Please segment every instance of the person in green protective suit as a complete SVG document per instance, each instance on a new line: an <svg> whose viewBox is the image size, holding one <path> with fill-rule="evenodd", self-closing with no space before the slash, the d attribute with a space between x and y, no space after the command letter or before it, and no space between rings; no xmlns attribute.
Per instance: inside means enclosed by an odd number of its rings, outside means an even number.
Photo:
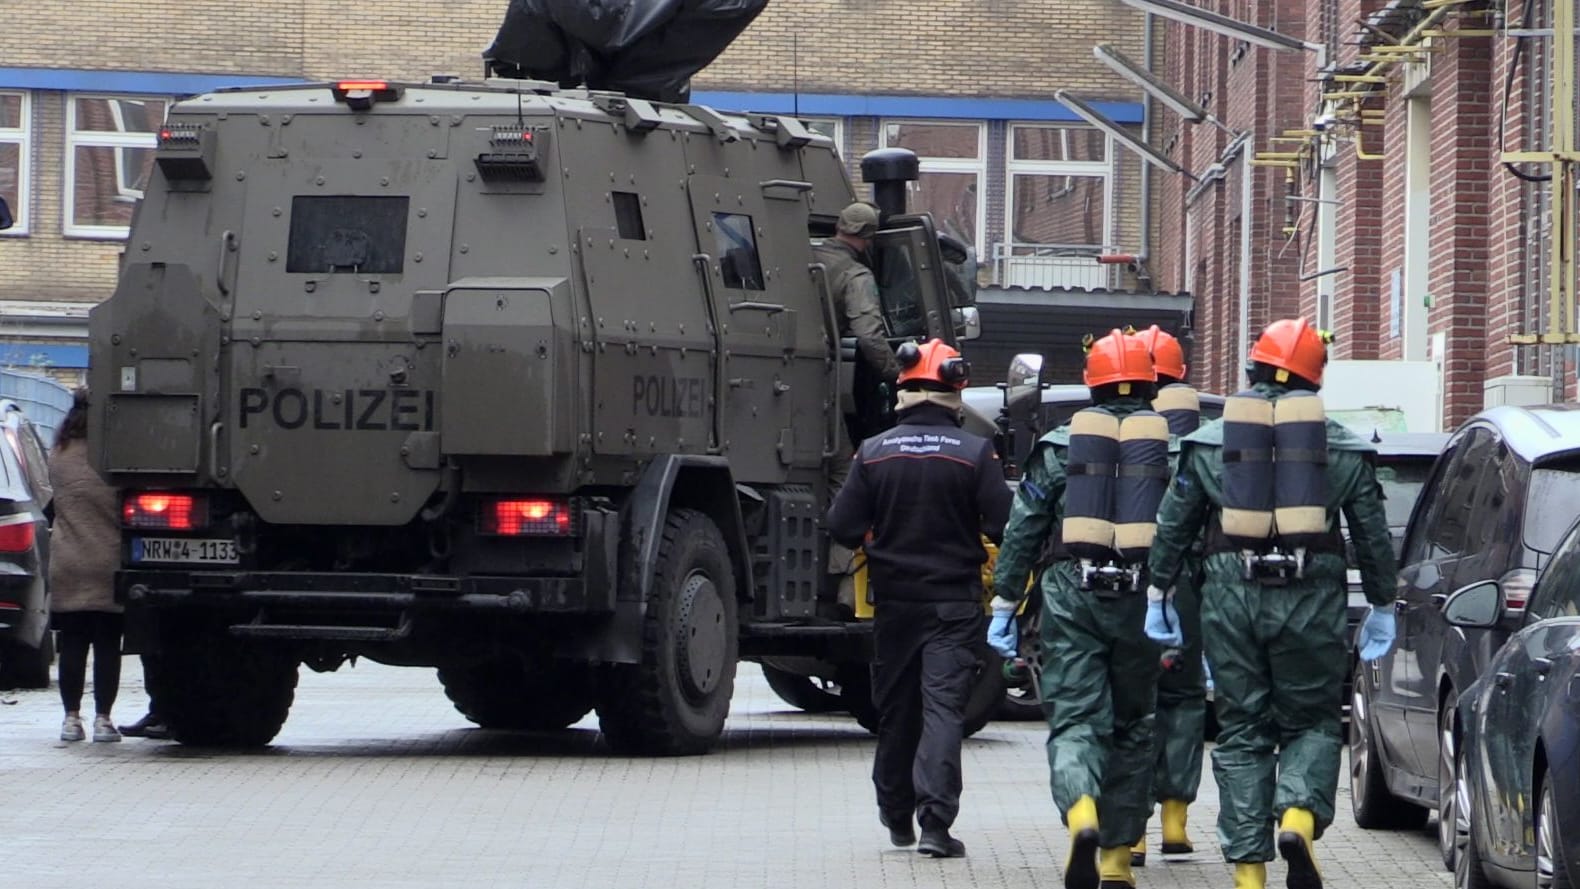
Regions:
<svg viewBox="0 0 1580 889"><path fill-rule="evenodd" d="M1166 589L1186 572L1189 550L1205 529L1208 534L1202 602L1202 633L1213 676L1220 731L1212 762L1220 793L1219 836L1225 859L1235 865L1235 889L1263 889L1276 844L1272 827L1277 820L1276 848L1287 863L1289 889L1318 889L1323 885L1312 845L1332 820L1341 753L1340 697L1348 656L1344 635L1346 603L1345 560L1337 523L1341 510L1347 520L1366 595L1375 610L1363 633L1384 650L1393 641L1390 607L1396 589L1396 566L1368 445L1331 420L1326 423L1326 544L1308 548L1302 573L1278 578L1249 564L1223 533L1225 447L1223 421L1215 421L1183 439L1178 471L1161 505L1148 569L1155 587L1148 589L1147 635L1167 645L1178 640L1180 618ZM1302 320L1281 320L1269 326L1250 353L1252 390L1275 403L1293 390L1317 391L1326 359L1326 337Z"/></svg>
<svg viewBox="0 0 1580 889"><path fill-rule="evenodd" d="M1041 673L1041 696L1051 729L1047 746L1053 799L1072 835L1064 879L1066 889L1126 889L1135 885L1130 850L1143 833L1150 808L1153 710L1162 650L1140 631L1145 604L1141 589L1084 589L1080 566L1066 551L1041 574L1041 639L1047 664ZM1013 616L1045 544L1064 525L1070 427L1064 426L1041 438L1026 465L997 559L989 641L1001 654L1013 657L1017 633ZM1095 406L1119 419L1147 409L1156 382L1151 360L1141 340L1115 331L1090 345L1085 376Z"/></svg>
<svg viewBox="0 0 1580 889"><path fill-rule="evenodd" d="M1161 852L1166 856L1193 853L1195 848L1186 831L1188 806L1196 801L1201 780L1206 716L1206 680L1200 629L1199 571L1201 566L1199 548L1194 546L1176 582L1174 599L1181 621L1185 645L1169 661L1159 681L1155 711L1152 795L1161 810ZM1176 338L1154 325L1138 334L1153 357L1159 391L1151 406L1168 420L1170 432L1171 473L1177 470L1180 437L1196 430L1200 424L1199 398L1195 390L1184 383L1188 371L1182 346ZM1132 865L1140 868L1146 864L1147 846L1145 836L1132 850Z"/></svg>

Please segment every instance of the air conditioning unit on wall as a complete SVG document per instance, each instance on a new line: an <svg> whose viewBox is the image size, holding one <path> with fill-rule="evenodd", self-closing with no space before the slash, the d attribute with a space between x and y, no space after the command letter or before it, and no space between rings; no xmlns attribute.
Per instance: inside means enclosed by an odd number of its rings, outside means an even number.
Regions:
<svg viewBox="0 0 1580 889"><path fill-rule="evenodd" d="M1505 405L1528 406L1549 404L1553 401L1553 384L1551 378L1540 376L1516 375L1488 378L1484 383L1484 407L1492 407Z"/></svg>

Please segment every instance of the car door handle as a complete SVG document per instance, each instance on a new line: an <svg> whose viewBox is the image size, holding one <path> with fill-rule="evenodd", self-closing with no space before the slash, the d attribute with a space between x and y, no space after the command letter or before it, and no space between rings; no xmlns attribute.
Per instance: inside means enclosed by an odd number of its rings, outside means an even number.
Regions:
<svg viewBox="0 0 1580 889"><path fill-rule="evenodd" d="M1394 607L1397 612L1405 612L1408 608L1408 600L1404 599L1399 599L1394 602Z"/></svg>
<svg viewBox="0 0 1580 889"><path fill-rule="evenodd" d="M1430 600L1433 606L1440 609L1445 605L1448 598L1446 594L1439 593L1431 595Z"/></svg>
<svg viewBox="0 0 1580 889"><path fill-rule="evenodd" d="M1501 689L1506 689L1511 685L1514 678L1514 674L1507 672L1500 672L1494 675L1494 684Z"/></svg>
<svg viewBox="0 0 1580 889"><path fill-rule="evenodd" d="M1532 659L1532 669L1537 675L1545 677L1550 673L1553 663L1551 659L1538 657Z"/></svg>

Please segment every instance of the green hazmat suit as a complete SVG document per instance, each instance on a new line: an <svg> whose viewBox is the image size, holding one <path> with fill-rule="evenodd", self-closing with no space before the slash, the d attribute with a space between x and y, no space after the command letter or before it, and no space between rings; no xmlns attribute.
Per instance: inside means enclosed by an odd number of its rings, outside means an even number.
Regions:
<svg viewBox="0 0 1580 889"><path fill-rule="evenodd" d="M1215 685L1215 704L1221 728L1212 763L1220 794L1219 841L1227 862L1265 862L1274 859L1273 825L1288 807L1312 811L1318 835L1332 822L1341 751L1340 715L1342 683L1347 666L1345 561L1342 553L1319 552L1310 556L1303 577L1276 587L1245 579L1243 562L1238 552L1214 552L1209 544L1202 590L1202 634ZM1327 516L1330 530L1336 527L1341 510L1347 520L1366 595L1373 605L1387 606L1395 596L1397 571L1381 497L1371 462L1372 449L1338 423L1327 421ZM1182 573L1191 544L1216 520L1223 503L1223 422L1215 420L1183 439L1178 472L1160 506L1157 532L1148 562L1153 582L1163 588ZM1274 383L1256 383L1252 388L1274 401L1290 390Z"/></svg>
<svg viewBox="0 0 1580 889"><path fill-rule="evenodd" d="M1078 562L1068 557L1057 558L1041 575L1041 641L1046 655L1039 692L1051 727L1047 747L1052 795L1062 818L1083 795L1096 799L1102 848L1129 847L1141 838L1151 807L1153 709L1156 696L1161 649L1141 631L1147 602L1142 590L1116 595L1082 590ZM998 554L994 580L995 595L1019 600L1046 542L1057 535L1063 518L1069 429L1066 425L1044 436L1034 448L1024 472ZM1109 401L1100 406L1121 419L1148 407L1141 399L1125 397Z"/></svg>
<svg viewBox="0 0 1580 889"><path fill-rule="evenodd" d="M1187 555L1175 584L1175 603L1185 641L1181 651L1182 669L1176 672L1162 672L1158 685L1155 713L1152 800L1161 803L1171 799L1193 804L1197 797L1201 778L1207 705L1201 627L1200 575L1201 563L1200 552L1194 546ZM1179 438L1171 436L1170 446L1174 471L1178 472Z"/></svg>

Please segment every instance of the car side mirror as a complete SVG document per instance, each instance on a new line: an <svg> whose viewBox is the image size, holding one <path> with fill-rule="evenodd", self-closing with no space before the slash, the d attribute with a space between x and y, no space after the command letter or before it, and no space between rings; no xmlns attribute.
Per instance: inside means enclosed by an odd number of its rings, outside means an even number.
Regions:
<svg viewBox="0 0 1580 889"><path fill-rule="evenodd" d="M1443 618L1450 625L1464 628L1485 629L1497 626L1504 614L1504 596L1499 584L1493 581L1484 581L1461 588L1450 595L1442 607Z"/></svg>
<svg viewBox="0 0 1580 889"><path fill-rule="evenodd" d="M8 229L14 226L15 222L10 208L5 198L0 197L0 230Z"/></svg>
<svg viewBox="0 0 1580 889"><path fill-rule="evenodd" d="M1041 374L1043 366L1043 356L1036 353L1024 353L1014 356L1008 369L1005 390L1006 405L1012 405L1034 393L1041 393Z"/></svg>
<svg viewBox="0 0 1580 889"><path fill-rule="evenodd" d="M981 324L979 310L974 306L966 306L952 309L957 337L961 341L975 340L981 336Z"/></svg>

